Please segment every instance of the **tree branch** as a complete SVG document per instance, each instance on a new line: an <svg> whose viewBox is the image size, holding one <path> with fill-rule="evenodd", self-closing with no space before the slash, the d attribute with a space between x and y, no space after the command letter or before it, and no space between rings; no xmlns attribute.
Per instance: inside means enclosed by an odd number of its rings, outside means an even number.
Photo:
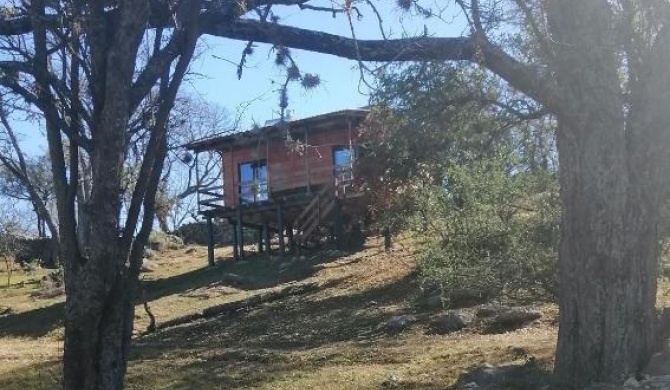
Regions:
<svg viewBox="0 0 670 390"><path fill-rule="evenodd" d="M479 64L506 80L512 87L524 93L556 113L562 111L559 97L555 94L553 81L542 67L522 63L494 44L477 42L472 37L421 37L386 40L359 40L331 34L276 24L263 24L249 20L244 20L231 24L219 23L212 13L201 16L202 33L210 35L239 40L253 41L274 44L278 42L287 47L317 52L354 60L371 61L467 61Z"/></svg>

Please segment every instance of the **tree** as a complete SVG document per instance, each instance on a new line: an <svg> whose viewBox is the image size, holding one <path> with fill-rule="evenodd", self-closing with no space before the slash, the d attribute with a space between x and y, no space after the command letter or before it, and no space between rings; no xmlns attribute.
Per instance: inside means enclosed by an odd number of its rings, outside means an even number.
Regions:
<svg viewBox="0 0 670 390"><path fill-rule="evenodd" d="M463 291L477 291L481 299L493 299L503 294L555 299L559 209L557 174L557 162L551 158L555 152L554 123L543 110L502 85L492 76L473 66L438 63L420 63L387 68L372 96L372 111L361 131L360 150L356 172L369 194L373 219L383 227L399 228L415 232L420 274L427 286L439 286L445 298L463 299Z"/></svg>
<svg viewBox="0 0 670 390"><path fill-rule="evenodd" d="M283 25L270 12L273 5L296 6L304 10L344 15L352 24L359 3L345 1L342 9L312 5L307 0L191 1L98 1L44 2L39 0L7 9L0 20L0 34L14 39L3 47L2 84L40 108L46 119L58 204L62 257L66 259L69 293L66 323L65 372L67 388L121 388L129 343L137 257L145 240L143 231L134 240L131 234L142 204L149 215L161 159L158 146L145 156L146 170L134 207L117 245L101 245L118 234L119 185L129 117L159 79L168 95L157 109L160 126L173 100L169 98L178 85L198 33L325 53L360 61L468 61L484 67L550 111L557 118L561 192L563 206L561 246L559 252L561 317L555 371L560 388L575 389L596 381L612 382L640 371L652 352L655 330L656 259L659 253L657 225L668 182L663 172L670 154L664 147L668 142L670 76L665 67L670 59L670 32L667 1L623 0L453 0L470 31L465 36L361 40ZM85 258L71 238L76 226L73 205L76 165L63 159L61 132L74 144L91 154L93 188L89 204L94 242ZM136 64L137 50L147 27L172 36L163 46L161 39L147 64ZM430 11L413 0L400 0L397 5L431 16ZM79 71L61 73L51 71L57 63ZM159 129L155 145L162 144Z"/></svg>
<svg viewBox="0 0 670 390"><path fill-rule="evenodd" d="M96 1L47 2L37 1L9 3L2 19L13 25L27 27L19 34L6 34L0 46L3 55L1 85L40 111L45 123L57 206L60 253L65 265L67 297L65 322L64 375L66 389L122 389L132 331L134 302L143 250L153 223L153 205L167 149L166 125L180 85L194 52L199 29L198 17L202 2L193 0L162 4L157 9L145 0L134 0L118 2ZM129 154L133 132L132 121L140 105L151 101L152 109L145 128L149 135L125 220L120 219L122 184L125 157ZM83 203L75 204L80 182L88 172L80 170L81 164L90 164L90 197ZM82 214L89 223L90 238L83 246L77 236ZM138 60L139 48L144 42L149 44L150 54L144 62ZM145 30L152 24L162 24L150 34Z"/></svg>
<svg viewBox="0 0 670 390"><path fill-rule="evenodd" d="M212 135L232 132L237 127L229 112L220 106L193 95L182 94L178 97L169 122L169 151L166 157L165 168L163 173L162 184L159 188L159 198L163 206L161 216L157 210L156 216L165 231L175 230L186 220L196 218L198 206L196 196L198 189L220 185L222 175L221 170L221 156L214 152L200 152L197 159L183 150L183 145Z"/></svg>
<svg viewBox="0 0 670 390"><path fill-rule="evenodd" d="M467 36L444 38L426 36L391 40L360 40L292 27L245 20L235 24L204 27L209 34L261 42L280 42L285 46L330 54L362 61L415 61L436 60L473 62L495 73L511 86L541 104L557 117L561 194L563 208L559 254L560 315L555 374L559 388L577 389L594 382L615 382L641 371L651 355L655 339L656 264L659 253L658 225L662 200L666 197L668 183L663 167L667 166L670 152L662 146L668 143L670 74L664 65L670 61L670 27L667 23L670 4L666 1L620 0L575 0L553 1L517 0L504 1L456 0L471 32ZM415 1L399 1L398 5L408 9L417 5ZM516 45L511 32L517 31L522 44ZM350 1L343 11L352 13Z"/></svg>
<svg viewBox="0 0 670 390"><path fill-rule="evenodd" d="M58 242L58 233L57 224L51 212L51 207L54 195L52 182L50 176L48 160L47 156L32 158L26 155L21 147L16 133L8 118L5 107L0 107L0 122L2 126L0 141L1 145L0 154L0 192L4 195L17 200L26 201L31 204L37 218L38 233L40 237L46 237L45 224L54 241Z"/></svg>

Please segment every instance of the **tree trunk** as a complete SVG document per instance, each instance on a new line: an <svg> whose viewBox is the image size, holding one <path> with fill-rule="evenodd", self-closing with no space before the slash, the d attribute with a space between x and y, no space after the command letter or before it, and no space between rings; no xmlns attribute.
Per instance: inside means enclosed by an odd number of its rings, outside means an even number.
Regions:
<svg viewBox="0 0 670 390"><path fill-rule="evenodd" d="M629 176L627 172L641 171L645 167L629 165L620 135L605 120L588 128L569 131L561 126L558 143L561 172L561 194L564 207L562 219L562 237L559 251L560 311L558 344L555 369L558 389L581 389L590 383L619 381L637 373L642 369L651 353L654 339L656 281L655 267L659 252L657 225L661 204L644 192L648 185L640 185L634 174Z"/></svg>
<svg viewBox="0 0 670 390"><path fill-rule="evenodd" d="M560 2L547 2L547 8L555 54L553 65L562 99L563 110L558 116L558 143L561 194L563 207L559 253L559 333L555 367L557 389L579 389L596 382L619 382L640 372L651 354L655 323L656 265L659 249L657 226L661 209L664 181L658 166L663 152L655 151L650 123L644 123L648 104L633 99L625 100L621 82L621 63L616 54L619 47L616 37L615 18L607 0L565 0Z"/></svg>
<svg viewBox="0 0 670 390"><path fill-rule="evenodd" d="M131 297L127 297L127 280L118 273L115 278L108 283L101 281L87 281L81 280L79 288L69 289L66 309L64 363L65 389L90 390L122 390L132 332L132 321L134 313ZM115 259L109 259L113 264ZM86 288L80 287L86 284Z"/></svg>

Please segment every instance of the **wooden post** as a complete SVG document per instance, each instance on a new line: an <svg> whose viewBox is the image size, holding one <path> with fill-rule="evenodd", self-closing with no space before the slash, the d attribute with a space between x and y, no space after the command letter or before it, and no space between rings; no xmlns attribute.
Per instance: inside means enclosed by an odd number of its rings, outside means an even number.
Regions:
<svg viewBox="0 0 670 390"><path fill-rule="evenodd" d="M283 216L284 211L282 205L283 204L278 204L277 208L278 226L278 230L279 246L280 254L283 255L285 254L284 229L284 214Z"/></svg>
<svg viewBox="0 0 670 390"><path fill-rule="evenodd" d="M386 252L389 252L391 250L392 246L392 239L391 235L390 230L387 226L384 230L384 248Z"/></svg>
<svg viewBox="0 0 670 390"><path fill-rule="evenodd" d="M232 237L233 253L233 257L234 261L236 261L240 260L239 257L239 252L238 248L239 246L238 235L238 231L237 224L240 222L236 220L232 225Z"/></svg>
<svg viewBox="0 0 670 390"><path fill-rule="evenodd" d="M213 227L212 218L211 217L207 217L208 240L208 265L210 266L214 266L215 264L214 253L214 231Z"/></svg>
<svg viewBox="0 0 670 390"><path fill-rule="evenodd" d="M243 260L245 256L244 249L244 236L243 225L241 209L238 206L237 213L237 217L238 225L237 223L238 233L238 240L239 244L238 246L239 256L238 256L240 260Z"/></svg>
<svg viewBox="0 0 670 390"><path fill-rule="evenodd" d="M258 229L258 243L257 241L258 248L258 252L259 254L263 252L263 228L259 228L261 229Z"/></svg>
<svg viewBox="0 0 670 390"><path fill-rule="evenodd" d="M265 248L267 255L271 255L271 235L269 225L267 221L265 221L264 224L263 231L264 229L265 241Z"/></svg>
<svg viewBox="0 0 670 390"><path fill-rule="evenodd" d="M295 245L293 232L293 228L292 224L288 224L287 227L287 236L288 242L289 252L294 252L295 250Z"/></svg>
<svg viewBox="0 0 670 390"><path fill-rule="evenodd" d="M344 224L342 212L342 207L339 199L335 199L335 216L334 220L335 226L334 228L335 232L336 247L339 251L344 249Z"/></svg>

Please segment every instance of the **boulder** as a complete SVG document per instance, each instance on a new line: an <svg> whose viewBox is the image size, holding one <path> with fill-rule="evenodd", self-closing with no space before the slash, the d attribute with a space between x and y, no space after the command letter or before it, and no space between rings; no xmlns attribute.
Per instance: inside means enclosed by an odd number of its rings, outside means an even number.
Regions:
<svg viewBox="0 0 670 390"><path fill-rule="evenodd" d="M495 294L491 291L482 289L470 288L466 289L455 289L447 291L444 295L449 307L453 309L470 307L489 302L492 300Z"/></svg>
<svg viewBox="0 0 670 390"><path fill-rule="evenodd" d="M435 295L427 296L422 299L421 304L422 307L428 310L437 310L444 309L447 305L446 301L440 293Z"/></svg>
<svg viewBox="0 0 670 390"><path fill-rule="evenodd" d="M455 388L458 390L470 389L491 390L509 389L528 390L537 390L542 388L547 384L549 373L543 372L533 360L523 364L510 364L498 366L494 366L487 364L471 368L470 370L462 374L457 381Z"/></svg>
<svg viewBox="0 0 670 390"><path fill-rule="evenodd" d="M156 267L155 264L146 259L144 259L142 265L140 269L140 272L147 273L151 273L156 271Z"/></svg>
<svg viewBox="0 0 670 390"><path fill-rule="evenodd" d="M455 311L448 311L435 317L431 324L431 333L443 335L455 332L467 327L472 321L473 317L465 312L453 310Z"/></svg>
<svg viewBox="0 0 670 390"><path fill-rule="evenodd" d="M145 248L144 251L143 257L147 259L151 259L155 256L155 252L151 249L149 248Z"/></svg>
<svg viewBox="0 0 670 390"><path fill-rule="evenodd" d="M542 315L540 311L519 307L490 306L481 308L477 311L477 315L482 321L484 333L489 334L503 333L521 328L533 321L540 319Z"/></svg>
<svg viewBox="0 0 670 390"><path fill-rule="evenodd" d="M377 328L388 332L400 332L404 330L412 324L416 322L417 318L412 315L400 315L393 317L387 321L382 323Z"/></svg>

